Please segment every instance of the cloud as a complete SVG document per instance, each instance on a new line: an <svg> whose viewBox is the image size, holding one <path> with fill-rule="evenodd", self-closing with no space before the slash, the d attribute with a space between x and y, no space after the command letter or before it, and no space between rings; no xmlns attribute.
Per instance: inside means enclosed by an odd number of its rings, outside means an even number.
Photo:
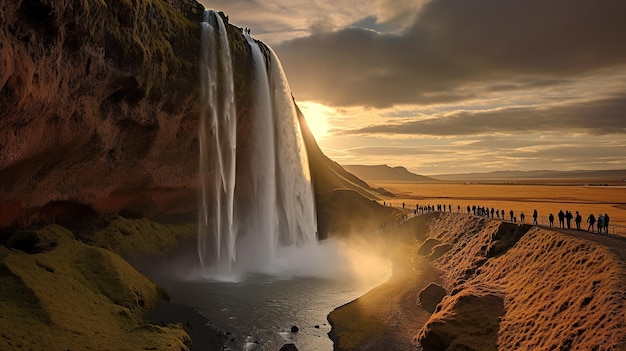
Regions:
<svg viewBox="0 0 626 351"><path fill-rule="evenodd" d="M496 90L530 89L534 86L551 86L604 69L626 66L626 46L622 43L626 35L626 25L622 18L626 10L626 2L603 0L596 2L578 0L526 1L476 0L459 2L454 0L434 0L420 6L412 26L398 34L387 34L356 28L347 28L334 32L319 33L285 42L275 47L285 67L292 89L301 99L316 101L335 106L362 105L384 107L400 104L429 104L472 99L477 95ZM389 8L390 1L381 1L381 8ZM385 18L395 18L390 11Z"/></svg>
<svg viewBox="0 0 626 351"><path fill-rule="evenodd" d="M377 12L378 22L389 26L402 29L412 24L422 7L426 4L428 0L377 0Z"/></svg>
<svg viewBox="0 0 626 351"><path fill-rule="evenodd" d="M346 134L406 134L446 136L503 134L528 133L536 132L547 133L581 133L591 135L598 135L626 133L626 119L623 114L626 109L626 95L606 99L589 101L561 105L517 107L482 111L466 111L456 112L444 117L439 117L389 124L380 124L342 132Z"/></svg>
<svg viewBox="0 0 626 351"><path fill-rule="evenodd" d="M230 15L231 24L241 27L247 27L252 29L252 33L255 38L263 40L266 44L273 45L289 39L308 36L313 33L320 33L331 32L349 25L372 15L377 0L367 0L355 2L345 2L333 0L293 0L289 1L279 0L198 0L207 8L212 8Z"/></svg>

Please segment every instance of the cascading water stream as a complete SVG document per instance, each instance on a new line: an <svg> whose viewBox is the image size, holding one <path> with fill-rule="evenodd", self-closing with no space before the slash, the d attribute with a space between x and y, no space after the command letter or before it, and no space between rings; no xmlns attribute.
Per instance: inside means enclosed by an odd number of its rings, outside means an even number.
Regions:
<svg viewBox="0 0 626 351"><path fill-rule="evenodd" d="M199 168L201 190L200 214L198 224L198 254L202 268L219 265L229 267L235 258L235 247L236 235L233 210L235 183L236 115L234 99L234 86L230 50L225 26L219 15L212 11L205 11L202 25L201 70L201 91L203 102L199 128L200 155Z"/></svg>
<svg viewBox="0 0 626 351"><path fill-rule="evenodd" d="M198 239L198 253L204 274L217 278L237 279L242 273L251 272L271 273L280 268L278 253L281 247L301 246L317 242L314 200L306 151L293 99L279 60L271 49L244 35L252 54L251 114L245 140L235 140L237 132L232 69L226 28L220 16L209 9L202 24L202 91L204 102L200 124L200 173L201 185ZM246 153L236 159L238 142L245 147Z"/></svg>

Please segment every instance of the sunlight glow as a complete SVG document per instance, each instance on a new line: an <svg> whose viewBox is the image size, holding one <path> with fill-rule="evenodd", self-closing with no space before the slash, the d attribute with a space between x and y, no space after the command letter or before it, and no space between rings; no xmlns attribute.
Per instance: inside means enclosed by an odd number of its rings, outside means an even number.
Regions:
<svg viewBox="0 0 626 351"><path fill-rule="evenodd" d="M335 113L333 109L327 106L317 103L304 101L306 102L298 102L298 105L302 111L309 127L315 138L319 140L328 136L329 132L328 119L328 115Z"/></svg>

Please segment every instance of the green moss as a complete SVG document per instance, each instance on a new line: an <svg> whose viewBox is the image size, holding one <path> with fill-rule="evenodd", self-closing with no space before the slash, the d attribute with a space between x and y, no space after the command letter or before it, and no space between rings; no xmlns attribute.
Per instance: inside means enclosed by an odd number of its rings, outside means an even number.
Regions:
<svg viewBox="0 0 626 351"><path fill-rule="evenodd" d="M148 349L168 349L185 350L188 337L181 329L156 327L156 330L140 327L145 325L144 312L156 305L159 295L155 284L138 272L120 257L112 252L84 244L73 239L62 242L52 250L36 254L30 254L13 250L6 254L0 262L0 345L0 349L40 349L42 344L52 350L79 349L121 349L135 350Z"/></svg>
<svg viewBox="0 0 626 351"><path fill-rule="evenodd" d="M86 241L94 245L111 250L125 257L132 257L138 255L148 255L153 256L164 255L178 248L181 242L185 242L192 241L196 236L196 223L189 223L173 225L156 223L144 218L142 219L128 219L121 217L117 217L109 222L106 227L89 233L82 234L81 237Z"/></svg>

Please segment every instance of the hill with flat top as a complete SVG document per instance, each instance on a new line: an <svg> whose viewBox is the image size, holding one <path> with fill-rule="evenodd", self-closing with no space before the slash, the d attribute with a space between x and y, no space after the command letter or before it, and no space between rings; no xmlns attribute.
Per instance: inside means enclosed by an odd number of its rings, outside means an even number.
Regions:
<svg viewBox="0 0 626 351"><path fill-rule="evenodd" d="M425 183L436 182L439 180L416 174L409 171L404 167L399 166L397 167L391 167L387 165L344 165L343 167L349 172L366 181L375 182L416 182Z"/></svg>

